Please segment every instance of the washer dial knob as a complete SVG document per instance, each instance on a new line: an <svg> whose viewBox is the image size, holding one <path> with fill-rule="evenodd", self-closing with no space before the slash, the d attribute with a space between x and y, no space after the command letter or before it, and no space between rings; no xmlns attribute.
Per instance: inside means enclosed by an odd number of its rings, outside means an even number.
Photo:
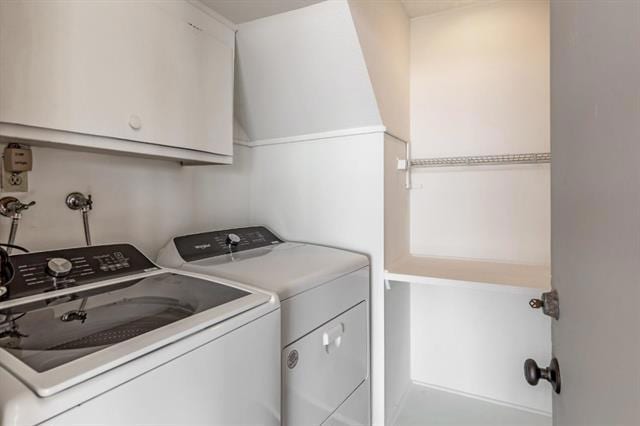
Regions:
<svg viewBox="0 0 640 426"><path fill-rule="evenodd" d="M52 258L47 262L46 269L47 274L51 276L56 278L63 277L69 274L72 268L72 263L68 260L64 258Z"/></svg>
<svg viewBox="0 0 640 426"><path fill-rule="evenodd" d="M227 235L226 242L227 246L237 246L241 240L239 236L236 234L232 233Z"/></svg>

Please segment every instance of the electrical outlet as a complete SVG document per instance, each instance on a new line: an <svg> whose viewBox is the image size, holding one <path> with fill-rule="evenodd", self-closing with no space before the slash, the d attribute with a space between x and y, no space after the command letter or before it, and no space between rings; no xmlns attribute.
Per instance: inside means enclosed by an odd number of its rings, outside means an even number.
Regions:
<svg viewBox="0 0 640 426"><path fill-rule="evenodd" d="M28 172L9 172L3 169L2 172L2 192L28 192Z"/></svg>

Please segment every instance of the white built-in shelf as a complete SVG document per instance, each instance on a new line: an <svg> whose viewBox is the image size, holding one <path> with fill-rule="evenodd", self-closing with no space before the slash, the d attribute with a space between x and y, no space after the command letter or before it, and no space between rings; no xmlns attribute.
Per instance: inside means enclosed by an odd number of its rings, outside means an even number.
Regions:
<svg viewBox="0 0 640 426"><path fill-rule="evenodd" d="M385 277L387 281L399 281L420 284L447 285L476 286L480 285L489 286L499 286L513 288L524 288L546 290L550 288L550 269L548 265L533 265L509 263L502 263L454 258L441 258L417 256L410 255L386 266Z"/></svg>

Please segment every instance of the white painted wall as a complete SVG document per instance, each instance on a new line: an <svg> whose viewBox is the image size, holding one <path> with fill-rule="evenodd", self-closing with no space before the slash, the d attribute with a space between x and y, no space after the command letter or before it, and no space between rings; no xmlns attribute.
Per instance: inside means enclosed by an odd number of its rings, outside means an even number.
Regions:
<svg viewBox="0 0 640 426"><path fill-rule="evenodd" d="M79 191L92 194L95 208L89 213L93 243L132 242L154 260L158 249L174 235L208 230L213 228L249 224L249 174L248 161L249 149L235 145L235 165L229 166L202 166L182 167L176 162L144 159L140 158L37 147L33 147L34 169L29 175L30 189L29 194L16 194L21 201L34 200L38 203L23 214L16 242L32 250L36 250L85 245L81 214L66 207L64 201L68 192ZM10 222L8 218L0 217L0 239L7 241Z"/></svg>
<svg viewBox="0 0 640 426"><path fill-rule="evenodd" d="M410 120L409 105L410 23L400 0L383 1L355 0L349 0L349 5L376 98L382 121L388 132L405 141L409 141L409 126Z"/></svg>
<svg viewBox="0 0 640 426"><path fill-rule="evenodd" d="M241 24L237 32L236 109L238 119L252 141L312 134L337 130L382 125L374 94L349 8L346 0L332 0L289 12Z"/></svg>
<svg viewBox="0 0 640 426"><path fill-rule="evenodd" d="M495 260L531 264L550 264L550 165L521 165L512 167L508 166L485 167L470 169L457 168L427 169L414 169L412 177L415 188L411 194L411 253L420 255Z"/></svg>
<svg viewBox="0 0 640 426"><path fill-rule="evenodd" d="M536 290L524 289L506 290L472 289L453 286L437 286L413 284L411 288L411 346L411 372L413 380L419 383L471 395L549 414L551 413L551 394L548 386L530 387L523 378L523 364L525 359L532 358L546 367L551 357L550 318L528 307L528 300L540 296Z"/></svg>
<svg viewBox="0 0 640 426"><path fill-rule="evenodd" d="M499 1L460 9L411 20L411 118L412 154L413 158L549 151L549 20L548 3L544 1ZM527 306L529 298L540 295L532 290L494 292L489 290L441 287L413 284L411 288L411 372L413 381L543 412L551 412L551 393L547 386L529 387L522 376L522 364L530 356L543 364L551 357L549 319ZM548 165L536 166L429 169L414 169L411 197L411 252L418 255L486 259L520 263L548 264L550 260L550 182Z"/></svg>
<svg viewBox="0 0 640 426"><path fill-rule="evenodd" d="M383 133L379 133L293 143L252 147L251 211L250 221L268 226L287 240L306 241L358 251L370 255L372 279L371 299L372 325L372 416L374 424L382 425L384 421L384 312L383 261L384 253L383 158L384 154Z"/></svg>
<svg viewBox="0 0 640 426"><path fill-rule="evenodd" d="M465 8L412 20L411 73L412 154L413 158L549 151L549 20L548 3L544 1L500 1L491 4ZM550 240L549 166L521 166L477 169L416 169L413 176L414 186L423 187L412 192L412 229L411 250L413 254L499 260L548 264Z"/></svg>

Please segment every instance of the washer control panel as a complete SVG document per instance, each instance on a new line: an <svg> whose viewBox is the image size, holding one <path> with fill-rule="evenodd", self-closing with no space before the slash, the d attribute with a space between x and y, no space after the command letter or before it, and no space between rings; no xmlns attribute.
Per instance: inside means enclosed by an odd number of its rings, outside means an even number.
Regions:
<svg viewBox="0 0 640 426"><path fill-rule="evenodd" d="M72 286L76 286L139 273L151 270L158 269L146 256L130 244L115 244L85 247L13 255L9 258L15 269L15 276L7 287L8 291L7 297L13 299Z"/></svg>
<svg viewBox="0 0 640 426"><path fill-rule="evenodd" d="M174 242L179 254L184 260L188 262L262 247L275 245L284 242L265 227L259 226L222 230L190 235L178 237L174 238Z"/></svg>

